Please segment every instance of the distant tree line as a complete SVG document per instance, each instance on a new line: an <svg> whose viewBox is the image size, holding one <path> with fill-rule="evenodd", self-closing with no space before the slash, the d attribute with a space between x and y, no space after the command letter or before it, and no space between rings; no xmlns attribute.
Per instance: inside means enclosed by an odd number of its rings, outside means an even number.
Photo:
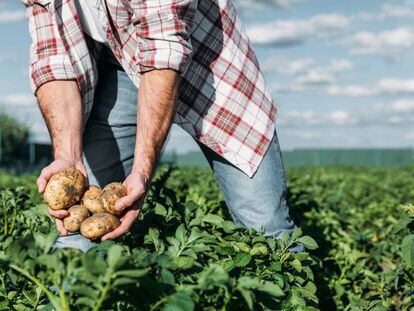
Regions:
<svg viewBox="0 0 414 311"><path fill-rule="evenodd" d="M26 148L28 145L29 133L29 129L26 125L22 124L12 117L4 113L0 113L0 121L1 151L2 161L7 161L21 159L27 157L28 153L28 148Z"/></svg>

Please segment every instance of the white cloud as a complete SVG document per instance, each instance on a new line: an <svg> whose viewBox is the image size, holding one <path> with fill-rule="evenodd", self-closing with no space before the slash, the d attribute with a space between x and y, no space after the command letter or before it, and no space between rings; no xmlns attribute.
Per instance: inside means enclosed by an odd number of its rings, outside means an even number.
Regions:
<svg viewBox="0 0 414 311"><path fill-rule="evenodd" d="M18 58L17 54L9 53L7 54L0 54L0 62L16 61Z"/></svg>
<svg viewBox="0 0 414 311"><path fill-rule="evenodd" d="M285 58L276 58L272 56L272 57L266 60L262 63L263 71L273 73L278 73L290 75L296 75L304 73L308 71L315 64L314 60L308 58L304 59L289 60Z"/></svg>
<svg viewBox="0 0 414 311"><path fill-rule="evenodd" d="M301 43L306 40L306 38L312 34L312 32L307 26L307 22L303 21L279 21L252 27L247 29L248 35L253 43L258 44L269 44L279 46L284 46L293 45Z"/></svg>
<svg viewBox="0 0 414 311"><path fill-rule="evenodd" d="M391 109L393 112L402 113L414 112L414 100L407 100L403 99L392 103L391 105Z"/></svg>
<svg viewBox="0 0 414 311"><path fill-rule="evenodd" d="M296 126L299 125L315 125L320 124L321 121L315 111L309 110L290 110L288 111L284 111L279 119L279 124L282 125Z"/></svg>
<svg viewBox="0 0 414 311"><path fill-rule="evenodd" d="M308 86L314 86L328 84L332 83L345 71L353 68L353 63L345 59L333 59L326 65L316 65L315 61L311 59L303 59L289 60L282 58L272 58L264 62L265 72L289 75L294 76L294 81L288 84L282 84L276 83L271 86L271 90L277 93L284 93L301 92Z"/></svg>
<svg viewBox="0 0 414 311"><path fill-rule="evenodd" d="M303 140L313 140L321 137L321 133L319 132L312 131L298 130L286 130L288 131L284 131L284 134L291 138Z"/></svg>
<svg viewBox="0 0 414 311"><path fill-rule="evenodd" d="M388 56L392 56L397 55L414 46L414 30L407 28L401 27L392 30L377 32L371 32L365 31L359 32L343 41L343 44L349 48L352 53L367 54L376 54Z"/></svg>
<svg viewBox="0 0 414 311"><path fill-rule="evenodd" d="M322 35L336 32L345 28L349 26L350 20L345 16L341 14L334 13L330 14L323 14L317 15L311 18L308 25L316 31L322 31Z"/></svg>
<svg viewBox="0 0 414 311"><path fill-rule="evenodd" d="M326 70L322 68L315 68L299 76L296 81L300 84L314 84L312 85L327 84L333 82L334 78L333 74L327 70Z"/></svg>
<svg viewBox="0 0 414 311"><path fill-rule="evenodd" d="M377 108L371 111L371 122L378 122L378 120L382 120L381 122L392 125L409 125L413 124L414 120L414 100L410 99L402 99L386 104L379 105Z"/></svg>
<svg viewBox="0 0 414 311"><path fill-rule="evenodd" d="M408 140L413 140L414 142L414 132L408 132L410 133L406 133L404 136L405 139Z"/></svg>
<svg viewBox="0 0 414 311"><path fill-rule="evenodd" d="M9 94L0 96L0 106L11 106L9 107L24 106L31 105L35 106L36 102L36 99L32 94L28 93L16 93L14 94Z"/></svg>
<svg viewBox="0 0 414 311"><path fill-rule="evenodd" d="M293 128L291 129L304 128L314 129L316 128L343 127L354 128L358 127L377 126L379 125L384 126L406 128L414 123L414 99L401 99L396 101L385 104L378 104L371 106L362 107L359 109L346 109L346 108L328 111L319 112L312 110L296 110L279 111L280 115L278 124L286 128Z"/></svg>
<svg viewBox="0 0 414 311"><path fill-rule="evenodd" d="M274 83L270 85L270 91L275 93L278 94L291 93L295 93L300 92L304 90L304 88L303 86L296 83L292 83L284 85L285 84Z"/></svg>
<svg viewBox="0 0 414 311"><path fill-rule="evenodd" d="M349 70L353 68L353 64L351 61L344 59L335 59L330 61L330 67L333 73L334 72L338 72L336 73L342 72L346 70Z"/></svg>
<svg viewBox="0 0 414 311"><path fill-rule="evenodd" d="M382 10L382 14L380 14L380 18L413 18L414 16L414 9L411 7L407 5L398 5L384 4Z"/></svg>
<svg viewBox="0 0 414 311"><path fill-rule="evenodd" d="M414 17L414 9L413 4L406 0L406 4L391 4L387 3L382 5L381 11L377 12L358 12L352 16L352 20L356 21L360 21L364 22L376 20L377 21L382 21L390 19L398 19L409 18L409 19Z"/></svg>
<svg viewBox="0 0 414 311"><path fill-rule="evenodd" d="M377 88L376 88L379 94L389 94L393 95L410 94L414 94L414 79L406 80L394 78L390 78L388 79L383 79L378 82Z"/></svg>
<svg viewBox="0 0 414 311"><path fill-rule="evenodd" d="M330 95L342 95L355 97L362 96L366 96L373 95L372 89L367 88L369 87L354 85L342 87L336 86L332 86L328 88L327 93Z"/></svg>
<svg viewBox="0 0 414 311"><path fill-rule="evenodd" d="M247 32L252 42L256 44L262 44L278 46L288 46L302 43L312 36L325 37L336 33L346 28L350 23L349 19L345 16L340 14L333 13L331 14L327 14L315 15L309 19L299 20L284 20L272 22L254 26L247 29Z"/></svg>
<svg viewBox="0 0 414 311"><path fill-rule="evenodd" d="M371 86L355 85L351 85L343 87L337 86L332 86L328 88L327 93L330 95L340 95L356 97L359 96L387 95L414 95L414 79L408 79L408 80L393 78L389 78L387 79L381 79L375 84Z"/></svg>
<svg viewBox="0 0 414 311"><path fill-rule="evenodd" d="M290 60L286 58L275 58L273 56L266 60L262 63L263 71L270 73L277 73L295 76L305 75L313 71L322 71L327 72L333 74L338 74L353 68L353 63L346 59L334 59L330 60L328 64L324 65L317 65L315 60L309 58L299 59Z"/></svg>
<svg viewBox="0 0 414 311"><path fill-rule="evenodd" d="M292 5L296 3L306 1L304 0L236 0L235 2L237 6L241 8L241 9L258 10L262 10L271 7L284 8L288 8L292 6Z"/></svg>
<svg viewBox="0 0 414 311"><path fill-rule="evenodd" d="M332 126L350 126L357 125L361 121L350 112L345 110L336 110L324 113L319 113L312 110L289 110L282 113L279 119L279 125L290 127L291 126L295 127L300 126L315 126L319 127Z"/></svg>
<svg viewBox="0 0 414 311"><path fill-rule="evenodd" d="M414 100L410 99L399 99L399 100L385 104L379 105L370 111L367 115L366 119L373 123L381 122L383 124L387 124L395 126L409 125L413 124L414 120Z"/></svg>
<svg viewBox="0 0 414 311"><path fill-rule="evenodd" d="M329 62L327 66L316 66L310 67L305 70L297 76L296 82L302 85L315 85L328 84L333 83L340 74L345 71L353 68L353 64L349 60L343 59L334 59Z"/></svg>
<svg viewBox="0 0 414 311"><path fill-rule="evenodd" d="M351 115L348 111L342 110L336 110L329 113L328 114L326 118L329 121L334 125L354 125L358 123L357 119L351 116Z"/></svg>
<svg viewBox="0 0 414 311"><path fill-rule="evenodd" d="M20 21L25 19L25 14L23 10L2 10L4 11L0 11L0 24L4 23L8 23Z"/></svg>

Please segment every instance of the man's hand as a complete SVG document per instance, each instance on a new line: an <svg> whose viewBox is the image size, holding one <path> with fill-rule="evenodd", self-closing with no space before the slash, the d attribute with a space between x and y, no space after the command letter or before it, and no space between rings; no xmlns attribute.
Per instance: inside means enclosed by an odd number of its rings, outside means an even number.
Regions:
<svg viewBox="0 0 414 311"><path fill-rule="evenodd" d="M39 105L49 130L54 149L54 154L55 160L48 166L42 170L41 174L37 180L38 192L43 193L48 182L51 177L60 170L69 167L74 167L81 171L86 178L86 171L82 161L82 125L83 121L81 96L76 81L51 81L40 86L36 93ZM54 211L49 208L49 213L56 218L56 225L59 232L63 235L67 235L67 230L63 227L63 223L62 219L68 216L68 212L64 210L60 211Z"/></svg>
<svg viewBox="0 0 414 311"><path fill-rule="evenodd" d="M136 172L132 172L126 179L123 184L127 190L127 196L123 197L116 202L115 207L118 210L125 210L125 212L121 218L120 217L121 224L118 228L111 232L105 235L101 239L102 241L107 240L112 240L117 238L128 232L140 213L140 210L144 201L148 180L143 174Z"/></svg>
<svg viewBox="0 0 414 311"><path fill-rule="evenodd" d="M71 160L63 159L57 159L42 170L41 173L36 182L37 184L39 193L44 193L47 184L50 178L59 171L66 168L70 167L74 167L80 171L84 175L87 181L87 175L85 167L81 159L75 159ZM62 235L66 236L69 232L64 228L62 219L69 215L68 211L66 210L55 211L49 208L48 207L49 214L55 217L56 226L58 230Z"/></svg>
<svg viewBox="0 0 414 311"><path fill-rule="evenodd" d="M139 213L144 200L147 186L154 170L154 167L171 126L175 113L178 92L179 74L172 70L153 70L142 75L138 93L137 114L137 131L133 165L132 172L124 182L128 195L118 201L115 207L120 210L127 210L121 219L121 225L115 230L102 237L102 240L114 239L128 232Z"/></svg>

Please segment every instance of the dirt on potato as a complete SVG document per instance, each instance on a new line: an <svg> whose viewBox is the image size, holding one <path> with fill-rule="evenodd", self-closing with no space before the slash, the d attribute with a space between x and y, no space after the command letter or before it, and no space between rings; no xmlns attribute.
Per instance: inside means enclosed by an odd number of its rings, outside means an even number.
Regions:
<svg viewBox="0 0 414 311"><path fill-rule="evenodd" d="M88 218L89 214L88 210L84 206L80 205L75 205L71 207L70 207L68 211L70 215L63 219L63 224L66 229L70 232L75 232L79 231L80 228L83 221L87 218Z"/></svg>
<svg viewBox="0 0 414 311"><path fill-rule="evenodd" d="M80 199L85 189L85 179L82 173L78 170L74 168L67 168L60 171L51 177L46 187L44 194L44 200L52 210L59 210L66 209L77 203Z"/></svg>
<svg viewBox="0 0 414 311"><path fill-rule="evenodd" d="M105 210L102 205L101 199L100 197L102 193L102 191L99 187L95 186L91 185L93 186L89 186L89 188L84 194L82 198L82 203L90 212L94 214L100 212L104 212Z"/></svg>
<svg viewBox="0 0 414 311"><path fill-rule="evenodd" d="M113 215L119 215L123 212L115 209L115 203L121 198L127 195L127 191L125 187L120 183L115 182L109 184L103 188L101 196L101 200L103 208L109 213Z"/></svg>
<svg viewBox="0 0 414 311"><path fill-rule="evenodd" d="M82 222L80 230L81 234L85 237L92 240L98 239L119 227L120 223L117 217L108 213L104 212L100 212L93 215Z"/></svg>

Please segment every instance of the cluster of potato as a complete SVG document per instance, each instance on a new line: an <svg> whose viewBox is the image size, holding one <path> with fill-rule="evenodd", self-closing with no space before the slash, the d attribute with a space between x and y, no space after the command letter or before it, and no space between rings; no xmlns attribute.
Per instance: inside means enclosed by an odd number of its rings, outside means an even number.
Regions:
<svg viewBox="0 0 414 311"><path fill-rule="evenodd" d="M121 213L115 209L115 203L122 197L127 195L126 187L119 183L110 183L101 190L98 186L92 186L86 187L85 183L85 179L81 172L74 168L68 168L60 171L51 177L46 187L44 194L44 198L49 207L53 210L60 210L67 209L70 215L63 219L64 227L70 232L79 232L85 237L89 239L97 239L114 230L121 224L117 216Z"/></svg>

